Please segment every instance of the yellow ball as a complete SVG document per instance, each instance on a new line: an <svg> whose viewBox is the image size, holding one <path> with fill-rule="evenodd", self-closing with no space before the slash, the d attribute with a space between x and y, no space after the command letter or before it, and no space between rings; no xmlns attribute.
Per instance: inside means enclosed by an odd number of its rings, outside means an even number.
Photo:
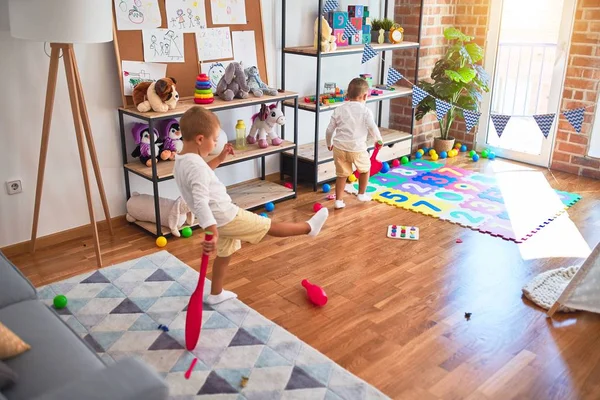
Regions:
<svg viewBox="0 0 600 400"><path fill-rule="evenodd" d="M456 143L454 146L455 149L461 149L459 148L463 145L460 143Z"/></svg>
<svg viewBox="0 0 600 400"><path fill-rule="evenodd" d="M161 236L156 239L156 245L161 248L166 246L167 244L167 239L163 236Z"/></svg>
<svg viewBox="0 0 600 400"><path fill-rule="evenodd" d="M431 157L432 155L437 154L435 150L436 149L430 149L428 153Z"/></svg>
<svg viewBox="0 0 600 400"><path fill-rule="evenodd" d="M452 158L456 155L455 154L454 150L450 150L448 153L448 157L451 158Z"/></svg>
<svg viewBox="0 0 600 400"><path fill-rule="evenodd" d="M352 174L348 177L348 181L351 182L355 182L357 179L355 175L353 174Z"/></svg>
<svg viewBox="0 0 600 400"><path fill-rule="evenodd" d="M420 149L416 152L419 153L422 155L424 154L424 150L422 149Z"/></svg>
<svg viewBox="0 0 600 400"><path fill-rule="evenodd" d="M439 157L438 155L434 153L434 154L431 155L431 160L433 161L437 161Z"/></svg>

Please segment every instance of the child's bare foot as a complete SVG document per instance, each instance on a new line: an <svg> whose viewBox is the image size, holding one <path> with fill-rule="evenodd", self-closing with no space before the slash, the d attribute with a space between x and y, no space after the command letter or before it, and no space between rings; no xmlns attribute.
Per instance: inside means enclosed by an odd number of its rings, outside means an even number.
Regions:
<svg viewBox="0 0 600 400"><path fill-rule="evenodd" d="M237 298L237 294L234 293L230 291L224 290L222 290L220 294L216 295L211 294L207 296L207 297L204 302L205 304L212 305L220 304L221 303L232 299Z"/></svg>
<svg viewBox="0 0 600 400"><path fill-rule="evenodd" d="M311 229L308 235L313 237L318 235L324 224L327 218L329 213L327 208L321 208L311 219L307 221Z"/></svg>

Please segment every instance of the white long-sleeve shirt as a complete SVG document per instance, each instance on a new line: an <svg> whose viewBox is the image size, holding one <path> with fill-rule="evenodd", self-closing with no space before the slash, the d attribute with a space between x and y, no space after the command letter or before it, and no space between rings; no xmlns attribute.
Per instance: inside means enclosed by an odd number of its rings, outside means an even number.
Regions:
<svg viewBox="0 0 600 400"><path fill-rule="evenodd" d="M364 103L357 101L349 101L334 110L333 114L326 132L326 139L328 147L333 146L341 150L352 152L358 152L367 150L367 138L369 134L376 140L382 140L381 134L370 109L368 109Z"/></svg>
<svg viewBox="0 0 600 400"><path fill-rule="evenodd" d="M215 224L220 227L232 221L236 215L239 209L232 201L230 197L227 193L225 185L219 180L215 173L199 154L186 153L188 154L178 155L175 160L174 173L175 180L183 198L198 220L200 226L204 229Z"/></svg>

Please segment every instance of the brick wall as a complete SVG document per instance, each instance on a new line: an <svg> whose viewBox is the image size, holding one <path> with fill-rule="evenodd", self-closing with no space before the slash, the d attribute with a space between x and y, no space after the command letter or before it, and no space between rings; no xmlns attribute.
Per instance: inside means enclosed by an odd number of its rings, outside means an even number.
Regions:
<svg viewBox="0 0 600 400"><path fill-rule="evenodd" d="M561 109L565 109L590 106L585 112L583 124L580 135L575 131L561 113L560 117L554 151L552 157L551 168L571 173L600 179L600 159L594 159L586 156L588 149L597 100L600 89L600 0L578 0L574 26L572 36Z"/></svg>

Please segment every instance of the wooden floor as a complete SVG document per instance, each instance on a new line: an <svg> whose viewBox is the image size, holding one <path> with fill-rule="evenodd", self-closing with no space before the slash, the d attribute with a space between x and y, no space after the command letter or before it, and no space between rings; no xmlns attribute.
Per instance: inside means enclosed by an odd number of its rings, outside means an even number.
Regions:
<svg viewBox="0 0 600 400"><path fill-rule="evenodd" d="M600 182L571 175L540 170L554 188L581 193L584 199L521 246L429 217L377 203L362 205L349 198L346 209L334 212L329 201L331 215L319 238L267 239L259 245L247 245L233 257L227 288L237 292L241 300L395 399L600 399L600 315L588 313L559 314L553 322L521 296L521 287L533 276L548 269L582 263L586 252L600 240ZM39 251L34 255L14 254L8 255L36 285L57 281L95 268L91 237L70 241ZM106 265L118 263L158 251L153 239L133 226L122 222L113 238L102 232L101 243ZM276 221L306 220L312 213L312 204L325 196L305 189L298 199L277 205L272 218ZM200 253L200 235L196 233L191 239L171 239L166 250L197 269ZM308 306L300 280L307 278L323 286L329 296L329 304L321 310ZM385 240L386 226L392 223L420 226L422 238L417 242ZM503 161L466 163L467 168L493 170ZM472 312L471 321L465 321L464 312Z"/></svg>

